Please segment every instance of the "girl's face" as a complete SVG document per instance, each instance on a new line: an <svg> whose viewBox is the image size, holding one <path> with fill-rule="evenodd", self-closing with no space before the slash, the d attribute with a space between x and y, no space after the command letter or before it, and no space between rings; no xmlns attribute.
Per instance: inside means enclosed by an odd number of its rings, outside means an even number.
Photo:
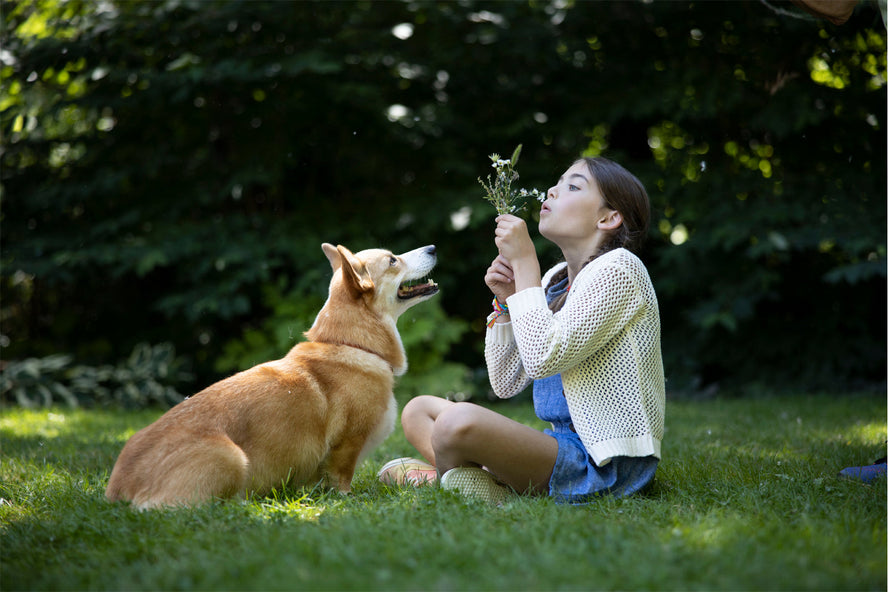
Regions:
<svg viewBox="0 0 888 592"><path fill-rule="evenodd" d="M608 217L616 212L607 207L598 187L585 162L579 161L571 166L561 177L555 185L548 190L546 200L543 204L540 215L539 231L543 236L561 247L580 241L587 241L595 238L598 230L602 228L602 223L607 224Z"/></svg>

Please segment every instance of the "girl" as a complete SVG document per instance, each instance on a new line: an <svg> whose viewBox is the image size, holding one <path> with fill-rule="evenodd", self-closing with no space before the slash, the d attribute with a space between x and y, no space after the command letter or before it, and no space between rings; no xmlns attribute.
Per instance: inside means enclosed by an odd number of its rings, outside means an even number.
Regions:
<svg viewBox="0 0 888 592"><path fill-rule="evenodd" d="M647 233L650 214L649 198L638 179L616 163L601 157L577 160L548 192L540 214L539 233L559 247L565 259L541 277L540 266L524 221L512 215L498 215L494 241L500 252L486 272L485 283L495 295L485 340L485 355L492 388L499 398L513 397L533 381L534 408L539 418L553 425L543 433L480 406L427 396L414 397L403 409L402 423L407 439L429 463L413 459L396 459L379 471L383 482L420 484L441 477L441 486L501 504L512 491L554 496L562 502L583 503L600 494L631 495L653 480L664 430L665 389L660 343L660 324L657 300L647 270L636 255Z"/></svg>

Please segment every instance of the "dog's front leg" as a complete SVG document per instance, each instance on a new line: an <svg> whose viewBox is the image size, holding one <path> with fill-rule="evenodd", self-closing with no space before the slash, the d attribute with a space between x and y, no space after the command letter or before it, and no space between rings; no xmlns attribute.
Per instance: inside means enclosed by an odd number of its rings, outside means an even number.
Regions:
<svg viewBox="0 0 888 592"><path fill-rule="evenodd" d="M363 446L363 442L353 442L349 441L341 444L331 450L327 467L329 478L329 484L343 494L351 493L351 484L359 456Z"/></svg>

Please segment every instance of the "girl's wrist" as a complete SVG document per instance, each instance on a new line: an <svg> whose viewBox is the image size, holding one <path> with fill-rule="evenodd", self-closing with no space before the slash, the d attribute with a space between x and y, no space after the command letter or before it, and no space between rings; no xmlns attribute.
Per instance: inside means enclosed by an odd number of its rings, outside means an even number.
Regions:
<svg viewBox="0 0 888 592"><path fill-rule="evenodd" d="M517 260L513 263L513 267L515 278L515 288L516 292L531 287L539 286L541 283L541 273L539 263L535 256Z"/></svg>
<svg viewBox="0 0 888 592"><path fill-rule="evenodd" d="M508 305L503 301L502 301L495 295L492 301L493 312L487 317L487 327L492 328L495 323L502 318L509 315Z"/></svg>

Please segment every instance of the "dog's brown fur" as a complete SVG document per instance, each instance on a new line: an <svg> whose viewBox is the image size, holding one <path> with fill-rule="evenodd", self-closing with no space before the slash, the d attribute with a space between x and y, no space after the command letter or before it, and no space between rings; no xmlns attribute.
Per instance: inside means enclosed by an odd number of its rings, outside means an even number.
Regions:
<svg viewBox="0 0 888 592"><path fill-rule="evenodd" d="M299 485L323 480L340 491L349 493L353 474L360 459L393 431L397 410L392 391L395 376L406 372L407 360L396 325L397 317L412 305L438 292L433 281L405 292L401 282L425 276L436 263L433 245L398 256L378 248L353 254L346 247L324 244L323 249L334 269L328 299L306 336L308 341L296 344L283 359L262 364L218 382L179 404L128 440L114 466L106 491L108 500L127 500L140 509L171 505L192 505L216 498L263 494L284 483Z"/></svg>

